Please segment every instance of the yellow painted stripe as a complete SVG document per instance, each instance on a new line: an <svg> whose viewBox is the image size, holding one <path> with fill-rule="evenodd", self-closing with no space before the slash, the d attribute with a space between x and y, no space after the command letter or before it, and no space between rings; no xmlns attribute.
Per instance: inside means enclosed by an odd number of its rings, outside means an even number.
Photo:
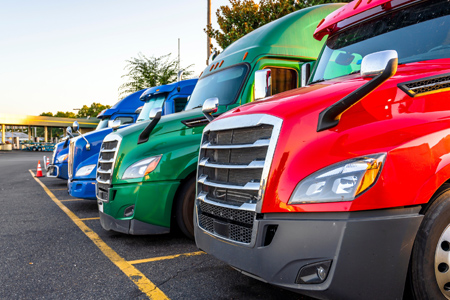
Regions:
<svg viewBox="0 0 450 300"><path fill-rule="evenodd" d="M72 199L70 199L58 200L62 202L77 201L83 201L87 199L74 198Z"/></svg>
<svg viewBox="0 0 450 300"><path fill-rule="evenodd" d="M94 220L98 220L101 218L97 217L93 217L89 218L81 218L79 219L83 221Z"/></svg>
<svg viewBox="0 0 450 300"><path fill-rule="evenodd" d="M137 285L139 289L151 299L157 300L164 299L169 299L162 291L131 264L121 257L111 248L93 231L79 218L70 210L57 199L54 195L38 178L34 177L34 173L30 170L29 170L34 179L39 183L48 195L59 208L65 212L80 229L83 233L87 235L102 252L106 256L124 273Z"/></svg>
<svg viewBox="0 0 450 300"><path fill-rule="evenodd" d="M174 259L175 258L185 256L185 257L206 254L206 253L202 251L198 251L196 252L186 253L173 255L169 256L165 256L152 258L144 259L129 261L127 262L133 265L136 264L152 262L164 260Z"/></svg>

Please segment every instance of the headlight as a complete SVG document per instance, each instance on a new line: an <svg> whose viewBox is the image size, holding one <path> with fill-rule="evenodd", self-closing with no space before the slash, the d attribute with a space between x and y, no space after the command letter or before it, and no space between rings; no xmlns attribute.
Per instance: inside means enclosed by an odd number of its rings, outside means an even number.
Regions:
<svg viewBox="0 0 450 300"><path fill-rule="evenodd" d="M56 163L61 163L66 160L67 160L68 156L68 154L64 154L66 155L63 155L56 159Z"/></svg>
<svg viewBox="0 0 450 300"><path fill-rule="evenodd" d="M127 168L122 177L122 179L127 179L140 178L148 174L154 170L157 166L162 156L163 155L158 155L160 156L154 156L140 161L134 164Z"/></svg>
<svg viewBox="0 0 450 300"><path fill-rule="evenodd" d="M344 161L330 166L316 172L300 181L289 201L289 204L312 203L331 202L352 201L360 194L372 186L376 181L381 171L386 156L385 152L380 154L370 155Z"/></svg>
<svg viewBox="0 0 450 300"><path fill-rule="evenodd" d="M75 177L81 176L85 176L89 175L96 166L97 165L94 164L90 165L84 166L77 170Z"/></svg>

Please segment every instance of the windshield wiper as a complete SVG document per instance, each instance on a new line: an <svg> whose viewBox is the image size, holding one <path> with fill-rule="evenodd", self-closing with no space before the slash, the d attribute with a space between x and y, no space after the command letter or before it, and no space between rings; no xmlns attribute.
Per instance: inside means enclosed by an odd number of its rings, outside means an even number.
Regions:
<svg viewBox="0 0 450 300"><path fill-rule="evenodd" d="M309 83L312 84L322 82L326 80L323 78L319 79L315 81Z"/></svg>

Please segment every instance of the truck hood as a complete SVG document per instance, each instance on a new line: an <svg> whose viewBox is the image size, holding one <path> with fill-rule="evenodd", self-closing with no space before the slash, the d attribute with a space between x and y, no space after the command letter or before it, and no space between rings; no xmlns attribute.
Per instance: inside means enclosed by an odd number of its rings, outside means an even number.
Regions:
<svg viewBox="0 0 450 300"><path fill-rule="evenodd" d="M406 83L413 81L422 82L416 85L429 85L430 80L424 81L424 79L436 76L447 76L450 65L450 59L429 61L400 65L395 75L342 114L339 122L335 127L317 132L317 128L320 112L369 81L355 74L315 84L271 97L266 100L241 106L219 117L221 119L237 116L248 116L252 114L266 114L281 118L282 123L271 165L264 198L272 201L263 200L261 213L278 212L283 207L289 211L329 211L329 209L346 210L360 210L365 208L366 203L358 201L335 203L331 206L318 204L288 205L288 201L297 184L312 173L336 163L360 156L378 153L389 153L407 143L433 132L438 128L448 129L449 111L442 108L448 104L442 104L442 100L449 96L442 88L439 94L425 94L414 97L407 94L401 87ZM278 182L283 182L283 187L278 186Z"/></svg>

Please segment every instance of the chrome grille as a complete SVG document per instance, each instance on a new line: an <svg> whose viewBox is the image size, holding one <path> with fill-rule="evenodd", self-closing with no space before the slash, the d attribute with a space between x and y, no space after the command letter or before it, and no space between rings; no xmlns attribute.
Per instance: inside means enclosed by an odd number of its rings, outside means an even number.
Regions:
<svg viewBox="0 0 450 300"><path fill-rule="evenodd" d="M73 169L74 157L75 143L77 139L75 138L74 138L70 141L69 146L68 165L68 175L70 181L73 177Z"/></svg>
<svg viewBox="0 0 450 300"><path fill-rule="evenodd" d="M425 78L400 84L399 87L409 95L413 97L427 94L441 92L450 90L450 75L448 74L441 75L427 78Z"/></svg>
<svg viewBox="0 0 450 300"><path fill-rule="evenodd" d="M109 201L109 190L111 187L112 179L114 168L114 164L117 153L119 147L120 141L119 137L116 135L110 135L112 136L107 136L102 144L99 155L99 160L98 160L96 180L97 180L96 189L96 193L98 200L105 201Z"/></svg>
<svg viewBox="0 0 450 300"><path fill-rule="evenodd" d="M256 213L261 204L269 169L282 121L276 117L265 115L247 115L218 120L208 125L204 130L199 159L196 211L198 219L198 226L211 234L236 242L247 244L251 244L254 231L254 222Z"/></svg>

